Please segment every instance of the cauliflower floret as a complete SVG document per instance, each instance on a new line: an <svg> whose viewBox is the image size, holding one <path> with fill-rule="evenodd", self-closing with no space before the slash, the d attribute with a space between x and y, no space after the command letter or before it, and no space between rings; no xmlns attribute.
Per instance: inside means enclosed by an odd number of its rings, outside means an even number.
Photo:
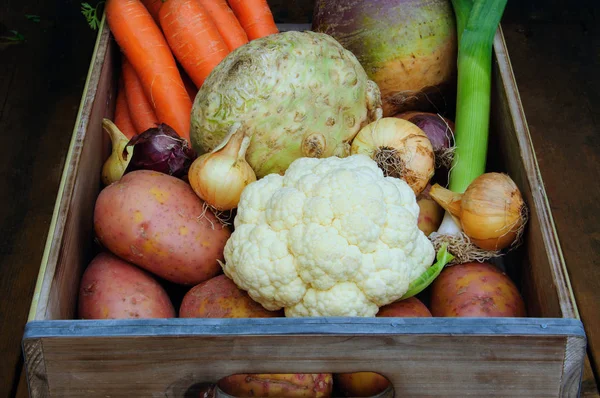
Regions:
<svg viewBox="0 0 600 398"><path fill-rule="evenodd" d="M379 307L394 302L406 293L410 284L434 262L435 252L432 244L418 228L417 222L419 210L413 191L404 181L384 176L374 161L365 155L354 155L345 158L331 157L319 159L301 158L293 162L284 175L271 174L247 186L242 194L235 221L235 229L225 247L223 270L237 285L268 310L285 309L286 316L375 316Z"/></svg>

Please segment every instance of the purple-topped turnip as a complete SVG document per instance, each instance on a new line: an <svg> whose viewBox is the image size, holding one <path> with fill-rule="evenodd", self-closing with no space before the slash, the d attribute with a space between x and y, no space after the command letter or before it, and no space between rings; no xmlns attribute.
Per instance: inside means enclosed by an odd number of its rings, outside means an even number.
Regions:
<svg viewBox="0 0 600 398"><path fill-rule="evenodd" d="M370 79L376 82L381 90L383 105L383 116L391 116L397 113L410 110L428 110L441 111L453 100L456 74L457 43L455 18L450 0L316 0L312 30L331 35L347 49L354 53L366 71Z"/></svg>

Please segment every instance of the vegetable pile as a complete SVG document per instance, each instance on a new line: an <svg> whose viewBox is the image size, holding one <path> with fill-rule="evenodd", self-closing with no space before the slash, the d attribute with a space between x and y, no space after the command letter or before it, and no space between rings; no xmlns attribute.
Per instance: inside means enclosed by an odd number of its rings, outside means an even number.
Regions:
<svg viewBox="0 0 600 398"><path fill-rule="evenodd" d="M141 318L227 318L341 316L359 317L527 316L519 290L496 260L519 245L527 222L527 206L518 187L508 174L486 168L489 121L492 41L507 0L363 1L318 0L312 32L279 32L266 0L107 0L106 19L122 54L114 117L102 121L113 147L101 170L103 186L94 209L94 229L99 250L80 281L79 317L90 319ZM350 395L381 392L389 383L381 376L365 372L341 375L256 375L223 380L219 387L240 394L252 391L277 392L281 382L292 396L330 396L332 389ZM428 96L432 87L456 99L456 108L441 113L436 103L410 99Z"/></svg>

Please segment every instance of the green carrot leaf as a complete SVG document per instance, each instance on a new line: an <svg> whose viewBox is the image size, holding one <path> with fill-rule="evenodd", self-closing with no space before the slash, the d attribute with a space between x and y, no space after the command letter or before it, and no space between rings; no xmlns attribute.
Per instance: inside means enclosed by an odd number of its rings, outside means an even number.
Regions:
<svg viewBox="0 0 600 398"><path fill-rule="evenodd" d="M88 3L81 3L81 11L87 21L89 25L92 30L97 30L101 22L98 16L98 9L100 5L104 3L104 1L100 1L95 7L92 6Z"/></svg>

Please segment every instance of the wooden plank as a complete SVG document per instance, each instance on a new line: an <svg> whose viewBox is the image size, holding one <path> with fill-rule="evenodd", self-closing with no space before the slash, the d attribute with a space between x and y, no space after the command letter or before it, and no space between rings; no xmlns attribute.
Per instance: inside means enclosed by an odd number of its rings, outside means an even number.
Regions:
<svg viewBox="0 0 600 398"><path fill-rule="evenodd" d="M563 368L563 372L561 380L560 397L576 397L580 395L582 378L583 374L582 369L582 365L586 352L586 339L582 336L573 336L567 338Z"/></svg>
<svg viewBox="0 0 600 398"><path fill-rule="evenodd" d="M23 345L24 354L27 359L27 370L26 374L30 395L36 397L44 398L50 396L47 375L47 370L43 350L43 343L41 339L37 339L33 340L26 340Z"/></svg>
<svg viewBox="0 0 600 398"><path fill-rule="evenodd" d="M592 365L598 378L600 365L600 266L598 256L600 245L600 204L597 199L600 195L600 140L597 127L600 122L600 76L598 72L600 68L600 27L598 23L600 2L583 0L565 8L563 2L528 1L514 4L505 24L505 34L528 123L561 242L568 271L581 317L585 325Z"/></svg>
<svg viewBox="0 0 600 398"><path fill-rule="evenodd" d="M520 102L519 91L513 74L510 60L501 27L496 34L494 44L496 65L494 69L495 83L495 92L491 122L496 133L495 140L500 145L497 150L491 145L489 151L499 150L504 166L524 194L530 213L525 245L528 256L522 267L525 273L525 282L529 284L524 290L528 296L530 306L535 305L540 312L533 316L553 317L558 316L572 318L578 317L578 313L549 204L528 129L524 112Z"/></svg>
<svg viewBox="0 0 600 398"><path fill-rule="evenodd" d="M0 350L2 357L0 364L0 397L13 396L23 368L23 361L20 344L39 270L39 266L70 137L68 132L72 130L96 34L90 30L77 7L57 6L56 2L22 1L0 2L0 29L16 30L26 38L21 44L0 45L0 128L4 142L0 149L0 271L0 294ZM40 18L39 23L26 19L25 14L37 14Z"/></svg>
<svg viewBox="0 0 600 398"><path fill-rule="evenodd" d="M113 101L110 88L114 85L111 81L113 76L112 57L108 55L110 35L103 19L98 36L79 112L66 160L49 234L46 245L30 312L30 319L68 319L73 317L78 281L92 246L91 233L94 200L100 189L100 173L91 170L100 170L104 158L107 153L107 139L101 128L101 118L110 114L109 109ZM81 162L83 156L85 161Z"/></svg>
<svg viewBox="0 0 600 398"><path fill-rule="evenodd" d="M500 319L446 318L349 318L191 319L108 320L96 321L35 321L28 324L25 341L43 341L48 383L53 396L127 396L134 389L141 395L159 394L167 390L186 388L197 382L215 381L226 375L241 372L347 372L365 370L380 372L394 382L399 395L419 396L423 395L463 396L468 392L476 395L519 396L557 396L560 391L567 338L583 338L582 324L577 320L559 319L511 318ZM568 358L577 362L571 353ZM450 358L457 363L449 365Z"/></svg>
<svg viewBox="0 0 600 398"><path fill-rule="evenodd" d="M212 382L230 374L251 372L270 373L300 373L377 371L392 381L398 396L464 396L468 393L477 396L558 396L562 362L559 358L564 354L565 337L551 336L541 339L528 336L488 336L414 335L350 336L317 335L275 336L193 336L181 335L176 339L167 339L156 336L141 338L130 337L56 338L42 338L51 395L63 397L98 396L155 396L181 381Z"/></svg>
<svg viewBox="0 0 600 398"><path fill-rule="evenodd" d="M496 393L501 394L558 395L563 380L573 380L571 367L562 379L567 340L564 336L546 336L542 339L526 336L462 336L444 335L441 341L451 345L451 356L457 348L463 353L457 367L447 371L448 365L428 350L432 347L442 348L433 344L434 336L394 335L381 335L382 329L369 329L370 333L381 334L376 337L359 336L363 344L389 345L404 348L399 354L410 356L403 365L383 355L381 370L399 375L393 381L402 382L402 392L413 395L440 393L444 382L450 386L450 395L463 396L466 387L478 394ZM175 335L141 338L133 336L83 337L42 338L49 388L59 396L77 396L81 394L141 394L156 387L165 389L176 375L196 369L196 374L212 375L215 370L197 364L198 358L205 358L206 343L215 343L214 336L181 336L176 324L172 322L165 326ZM109 112L113 89L110 73L106 66L111 63L105 33L101 33L99 51L107 51L108 57L97 60L90 72L90 95L85 97L67 162L68 173L62 183L56 215L51 231L55 234L51 239L44 259L43 276L36 294L39 305L31 307L36 319L66 319L72 316L78 279L89 255L90 239L83 246L80 241L91 236L90 207L99 188L98 173L90 180L89 175L99 168L102 157L96 150L106 146L99 127L99 119ZM267 371L260 367L272 363L271 371L287 364L291 371L305 372L325 369L347 371L358 357L340 363L345 357L336 350L350 348L344 345L346 341L357 340L357 336L321 336L313 342L313 336L282 336L272 343L263 336L227 338L221 349L244 346L244 351L257 351L263 355L284 353L275 361L261 361L258 356L250 358L240 357L238 367L252 365L252 371ZM529 193L532 203L543 208L534 217L538 222L531 225L539 231L537 245L529 259L549 277L550 285L546 280L530 285L537 289L539 315L560 317L574 315L577 311L570 301L570 288L563 285L564 271L553 231L541 231L551 220L547 213L547 204L536 196L542 195L531 147L520 150L512 168L526 163L529 168L520 176L522 189L532 189ZM526 132L520 124L510 121L506 130L518 144L529 142ZM515 90L506 96L506 116L512 117L521 112ZM436 370L442 375L428 389L420 385L423 376ZM478 378L466 380L454 370L461 367L473 372L481 371ZM144 370L144 388L137 385L131 369L139 367ZM367 361L362 357L360 364L373 364L384 350L377 349L375 357L368 351ZM401 371L412 376L413 367L417 373L413 385L400 378ZM512 88L507 70L498 69L498 76ZM310 349L323 352L328 358L309 358ZM335 353L316 345L316 341L337 346ZM481 355L486 340L490 342L492 350ZM99 367L101 375L99 379L92 379L92 372ZM191 350L196 356L187 356L185 346L198 347ZM219 363L214 352L206 362ZM232 351L223 351L221 359L231 357ZM577 364L574 356L569 355L568 365ZM565 384L562 390L571 392L573 384ZM156 365L156 358L166 359L167 363ZM501 342L510 348L506 351L500 350ZM144 347L157 347L141 354ZM88 174L79 165L89 165ZM77 323L69 322L69 328L76 328ZM225 364L221 370L233 371ZM111 362L114 368L102 367ZM86 344L91 347L91 353L86 350ZM466 338L476 339L468 344ZM545 296L549 304L542 302Z"/></svg>

